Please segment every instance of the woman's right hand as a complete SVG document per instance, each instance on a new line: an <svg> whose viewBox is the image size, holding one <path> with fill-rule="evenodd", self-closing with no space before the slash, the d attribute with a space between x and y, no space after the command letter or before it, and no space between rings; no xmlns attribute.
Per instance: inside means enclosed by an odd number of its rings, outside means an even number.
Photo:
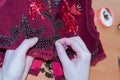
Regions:
<svg viewBox="0 0 120 80"><path fill-rule="evenodd" d="M76 37L67 38L63 38L57 41L56 40L55 46L56 44L56 49L59 57L62 64L64 73L66 80L88 80L89 76L89 72L90 66L91 55L85 44L80 37L76 36ZM69 58L66 53L65 50L64 46L69 46L67 45L71 46L71 47L76 53L76 54L73 59L69 59Z"/></svg>

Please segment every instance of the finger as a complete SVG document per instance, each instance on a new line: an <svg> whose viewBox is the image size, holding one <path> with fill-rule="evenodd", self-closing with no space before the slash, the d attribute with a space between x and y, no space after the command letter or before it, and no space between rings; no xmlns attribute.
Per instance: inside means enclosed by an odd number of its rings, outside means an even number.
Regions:
<svg viewBox="0 0 120 80"><path fill-rule="evenodd" d="M73 40L82 46L81 49L82 47L85 51L89 52L89 51L86 45L80 36L77 36L69 38Z"/></svg>
<svg viewBox="0 0 120 80"><path fill-rule="evenodd" d="M11 55L14 50L7 50L5 54L5 56L3 64L3 68L9 67L7 66L10 64L8 64L10 60L11 56Z"/></svg>
<svg viewBox="0 0 120 80"><path fill-rule="evenodd" d="M9 60L9 59L11 56L14 50L7 50L5 54L5 59L3 60Z"/></svg>
<svg viewBox="0 0 120 80"><path fill-rule="evenodd" d="M83 51L82 54L83 54L83 57L86 57L87 56L87 57L91 57L91 54L86 45L80 36L72 37L70 39L72 39L75 42L79 44L83 50L82 50ZM84 54L83 54L84 53Z"/></svg>
<svg viewBox="0 0 120 80"><path fill-rule="evenodd" d="M77 43L73 40L69 38L63 38L57 41L63 45L67 45L71 46L71 47L76 53L79 58L82 54L81 54L83 51L82 47Z"/></svg>
<svg viewBox="0 0 120 80"><path fill-rule="evenodd" d="M26 64L25 69L21 80L25 80L29 71L30 68L34 59L34 57L28 56L26 58L26 62L25 66Z"/></svg>
<svg viewBox="0 0 120 80"><path fill-rule="evenodd" d="M65 51L64 46L60 44L60 43L56 41L55 44L58 55L59 58L63 66L67 66L65 65L69 64L70 61L69 57L68 57L66 52Z"/></svg>
<svg viewBox="0 0 120 80"><path fill-rule="evenodd" d="M38 39L36 36L35 38L27 39L24 40L21 44L15 51L17 53L22 54L26 54L27 51L37 43Z"/></svg>

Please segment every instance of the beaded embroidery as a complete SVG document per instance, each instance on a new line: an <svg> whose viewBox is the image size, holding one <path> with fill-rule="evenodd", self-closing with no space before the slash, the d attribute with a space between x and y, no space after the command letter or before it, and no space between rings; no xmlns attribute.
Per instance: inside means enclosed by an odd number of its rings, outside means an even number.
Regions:
<svg viewBox="0 0 120 80"><path fill-rule="evenodd" d="M38 0L31 0L31 3L29 9L29 14L32 18L33 20L35 18L37 14L43 19L44 19L44 17L41 13L41 11L44 11L42 10L52 13L53 12L53 8L54 10L56 5L57 6L59 4L60 0L44 0L46 1ZM47 4L46 5L46 3L47 3Z"/></svg>
<svg viewBox="0 0 120 80"><path fill-rule="evenodd" d="M92 57L94 57L98 54L96 53L99 53L99 46L100 42L97 40L95 45L96 45L95 49L92 53Z"/></svg>
<svg viewBox="0 0 120 80"><path fill-rule="evenodd" d="M12 28L11 31L11 35L13 36L9 37L11 36L6 36L0 35L0 45L3 46L8 46L12 45L12 44L19 36L22 31L21 26L16 26Z"/></svg>
<svg viewBox="0 0 120 80"><path fill-rule="evenodd" d="M0 35L0 45L3 46L8 46L12 45L12 44L19 36L21 32L24 32L26 38L29 38L37 36L38 37L39 37L39 41L38 42L35 47L40 48L48 48L52 46L53 46L54 42L58 39L60 38L58 34L58 28L60 28L63 24L63 22L58 20L54 20L51 15L50 16L47 12L43 12L43 14L49 18L53 24L54 26L55 32L53 36L50 36L46 38L42 38L40 37L39 36L43 33L45 26L40 28L39 30L38 28L38 30L31 27L30 27L25 15L22 16L22 21L20 25L21 26L16 26L11 29L11 32L12 36L11 37Z"/></svg>

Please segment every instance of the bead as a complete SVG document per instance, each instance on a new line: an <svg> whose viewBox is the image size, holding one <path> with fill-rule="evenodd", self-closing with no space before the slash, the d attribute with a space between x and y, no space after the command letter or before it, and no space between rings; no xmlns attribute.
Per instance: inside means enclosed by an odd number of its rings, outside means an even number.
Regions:
<svg viewBox="0 0 120 80"><path fill-rule="evenodd" d="M92 56L95 56L96 54L97 53L92 53Z"/></svg>
<svg viewBox="0 0 120 80"><path fill-rule="evenodd" d="M40 37L43 32L45 32L45 27L47 26L41 26L40 29L38 29L32 28L29 24L28 19L27 21L26 15L24 15L22 16L21 23L18 25L12 27L11 29L11 33L12 35L8 37L9 36L0 35L0 45L5 46L10 46L19 38L21 33L22 33L24 34L26 39L37 36L39 39L37 43L34 47L34 48L45 49L49 49L49 48L54 46L55 41L59 39L60 37L58 33L58 29L63 26L63 21L58 20L54 19L54 17L52 15L45 11L44 10L42 14L48 18L51 22L53 24L54 32L55 30L54 34L46 38L44 38ZM50 56L50 57L53 55L46 53L40 53L41 56L44 56L45 59Z"/></svg>
<svg viewBox="0 0 120 80"><path fill-rule="evenodd" d="M52 74L48 72L47 73L46 71L45 76L49 78L53 78L53 74Z"/></svg>
<svg viewBox="0 0 120 80"><path fill-rule="evenodd" d="M120 24L118 24L118 28L120 31Z"/></svg>
<svg viewBox="0 0 120 80"><path fill-rule="evenodd" d="M92 55L93 57L99 53L99 45L100 43L97 39L95 46L96 44L96 47L94 51L93 50Z"/></svg>
<svg viewBox="0 0 120 80"><path fill-rule="evenodd" d="M47 67L49 71L50 69L51 71L52 67L51 62L49 61L47 61L45 65L46 69Z"/></svg>
<svg viewBox="0 0 120 80"><path fill-rule="evenodd" d="M118 64L120 68L120 57L118 57Z"/></svg>
<svg viewBox="0 0 120 80"><path fill-rule="evenodd" d="M46 71L44 70L46 69L42 68L40 69L41 73L44 73Z"/></svg>
<svg viewBox="0 0 120 80"><path fill-rule="evenodd" d="M60 0L54 0L54 2L57 6L59 4Z"/></svg>

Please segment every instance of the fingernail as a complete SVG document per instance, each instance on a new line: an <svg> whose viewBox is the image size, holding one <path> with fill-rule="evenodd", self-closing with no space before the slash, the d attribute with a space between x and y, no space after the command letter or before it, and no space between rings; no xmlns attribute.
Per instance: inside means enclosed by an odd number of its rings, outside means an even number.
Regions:
<svg viewBox="0 0 120 80"><path fill-rule="evenodd" d="M37 42L38 41L38 37L34 37L33 39Z"/></svg>
<svg viewBox="0 0 120 80"><path fill-rule="evenodd" d="M25 44L31 47L37 43L38 39L37 37L33 37L33 38L26 39L24 42Z"/></svg>
<svg viewBox="0 0 120 80"><path fill-rule="evenodd" d="M55 45L56 45L56 49L59 51L61 48L61 46L59 42L56 42Z"/></svg>
<svg viewBox="0 0 120 80"><path fill-rule="evenodd" d="M55 44L57 51L59 48L60 44L57 42Z"/></svg>
<svg viewBox="0 0 120 80"><path fill-rule="evenodd" d="M64 51L64 49L62 45L58 42L55 43L57 51L59 52Z"/></svg>
<svg viewBox="0 0 120 80"><path fill-rule="evenodd" d="M38 37L32 37L34 38L30 38L27 40L32 40L36 42L38 41Z"/></svg>

